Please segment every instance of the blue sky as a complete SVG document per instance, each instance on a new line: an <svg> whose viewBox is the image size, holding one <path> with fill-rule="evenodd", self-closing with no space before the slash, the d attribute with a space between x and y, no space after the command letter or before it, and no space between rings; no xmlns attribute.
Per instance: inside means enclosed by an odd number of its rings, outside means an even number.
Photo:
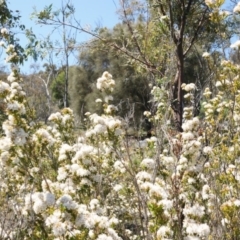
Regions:
<svg viewBox="0 0 240 240"><path fill-rule="evenodd" d="M71 0L76 10L76 17L80 22L82 26L89 26L93 29L100 24L101 26L111 28L119 21L118 16L116 12L117 10L118 0ZM28 28L32 28L34 33L41 39L44 39L51 32L51 28L44 26L36 25L35 21L30 19L31 14L34 10L34 7L39 11L44 9L44 7L53 4L53 9L60 9L63 0L8 0L8 7L12 10L19 10L21 15L21 22ZM21 68L23 73L30 73L29 65L35 62L32 60L30 60ZM87 40L91 37L80 32L77 38L78 42L82 42ZM19 34L20 39L23 46L27 43L26 42L23 34ZM56 31L53 36L53 39L60 39L60 34ZM73 65L75 60L71 59Z"/></svg>

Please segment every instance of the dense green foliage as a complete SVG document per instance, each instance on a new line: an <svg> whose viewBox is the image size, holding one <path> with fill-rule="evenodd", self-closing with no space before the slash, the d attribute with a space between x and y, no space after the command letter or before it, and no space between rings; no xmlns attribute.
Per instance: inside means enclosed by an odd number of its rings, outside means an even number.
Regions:
<svg viewBox="0 0 240 240"><path fill-rule="evenodd" d="M70 74L69 79L70 85L69 92L71 100L71 106L79 116L87 111L100 113L99 105L94 100L100 97L103 101L105 96L97 90L93 80L97 78L102 72L107 71L111 72L113 76L117 76L115 89L113 93L114 96L113 103L118 106L119 115L126 118L131 113L131 118L133 121L141 118L144 111L151 109L151 104L149 103L150 97L150 86L148 86L154 82L150 74L138 72L136 68L126 63L126 58L116 54L117 53L108 50L107 45L103 45L99 39L89 44L88 48L81 52L79 59L80 67L70 68ZM101 34L105 36L108 35L110 39L118 39L120 33L123 29L124 25L118 24L112 31L104 29ZM122 74L119 76L119 71Z"/></svg>

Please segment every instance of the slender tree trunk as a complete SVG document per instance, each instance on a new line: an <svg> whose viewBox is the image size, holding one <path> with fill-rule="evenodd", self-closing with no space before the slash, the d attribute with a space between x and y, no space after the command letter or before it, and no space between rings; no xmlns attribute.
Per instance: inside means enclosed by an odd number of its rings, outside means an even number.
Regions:
<svg viewBox="0 0 240 240"><path fill-rule="evenodd" d="M69 61L68 44L66 34L65 17L65 12L64 8L62 8L63 26L63 38L64 52L66 60L65 67L65 76L64 93L64 100L63 98L64 108L65 108L69 107L68 96L68 92L69 70L69 64L68 59Z"/></svg>
<svg viewBox="0 0 240 240"><path fill-rule="evenodd" d="M65 75L65 79L64 94L64 106L65 108L69 107L68 96L68 78L69 72L68 74L69 69L68 62L68 56L66 59Z"/></svg>
<svg viewBox="0 0 240 240"><path fill-rule="evenodd" d="M175 80L173 86L173 92L172 107L174 111L174 114L175 124L178 131L182 132L183 109L183 92L181 86L184 81L184 60L182 44L181 42L178 42L177 47L176 53L177 59L177 72L175 78Z"/></svg>

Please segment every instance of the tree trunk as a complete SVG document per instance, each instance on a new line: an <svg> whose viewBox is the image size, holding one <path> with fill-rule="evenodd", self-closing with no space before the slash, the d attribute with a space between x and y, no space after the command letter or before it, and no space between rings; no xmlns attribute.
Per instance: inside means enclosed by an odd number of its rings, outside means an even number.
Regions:
<svg viewBox="0 0 240 240"><path fill-rule="evenodd" d="M182 127L183 113L183 92L181 86L184 81L184 71L183 73L184 67L184 61L183 50L181 41L179 41L177 45L176 56L177 54L177 72L175 78L175 80L173 86L173 91L172 108L174 112L174 119L177 130L181 132L183 131Z"/></svg>

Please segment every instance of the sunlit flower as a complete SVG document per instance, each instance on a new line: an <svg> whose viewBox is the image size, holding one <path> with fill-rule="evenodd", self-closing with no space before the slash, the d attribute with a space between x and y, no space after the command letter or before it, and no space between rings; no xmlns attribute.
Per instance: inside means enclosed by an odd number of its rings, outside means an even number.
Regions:
<svg viewBox="0 0 240 240"><path fill-rule="evenodd" d="M240 40L237 40L236 42L230 45L230 48L235 49L239 49L240 45ZM240 4L239 7L240 9Z"/></svg>
<svg viewBox="0 0 240 240"><path fill-rule="evenodd" d="M6 28L2 28L1 30L1 34L4 35L8 35L9 33L9 32Z"/></svg>
<svg viewBox="0 0 240 240"><path fill-rule="evenodd" d="M206 52L204 52L202 56L203 58L207 58L210 57L210 53Z"/></svg>
<svg viewBox="0 0 240 240"><path fill-rule="evenodd" d="M236 13L240 13L240 2L238 2L238 4L234 7L233 12Z"/></svg>
<svg viewBox="0 0 240 240"><path fill-rule="evenodd" d="M99 98L94 101L97 103L101 103L103 101Z"/></svg>

